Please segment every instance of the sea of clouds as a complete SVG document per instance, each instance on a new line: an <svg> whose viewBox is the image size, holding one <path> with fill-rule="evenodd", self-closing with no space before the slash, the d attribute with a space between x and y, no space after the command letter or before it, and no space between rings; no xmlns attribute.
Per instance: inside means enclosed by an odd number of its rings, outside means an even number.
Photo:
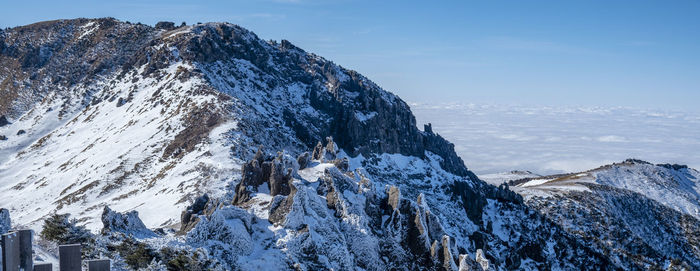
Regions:
<svg viewBox="0 0 700 271"><path fill-rule="evenodd" d="M527 170L539 174L547 174L582 171L629 158L634 158L656 163L677 163L700 169L700 113L638 109L632 108L521 106L501 105L465 104L456 103L440 104L409 103L420 127L426 123L432 123L434 131L455 144L455 149L471 170L478 174L486 174L520 170Z"/></svg>

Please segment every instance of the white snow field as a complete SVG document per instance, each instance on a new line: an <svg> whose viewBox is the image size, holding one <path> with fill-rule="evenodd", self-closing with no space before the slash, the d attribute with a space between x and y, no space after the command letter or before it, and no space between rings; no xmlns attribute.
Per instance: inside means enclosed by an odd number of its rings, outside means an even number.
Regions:
<svg viewBox="0 0 700 271"><path fill-rule="evenodd" d="M479 175L524 170L539 174L549 174L584 171L605 164L622 161L628 158L636 158L655 163L672 163L685 164L692 168L700 168L700 113L694 112L650 110L616 107L612 108L594 107L561 107L497 105L484 105L460 103L437 104L409 103L417 119L418 124L432 123L433 129L455 145L455 149L472 171Z"/></svg>

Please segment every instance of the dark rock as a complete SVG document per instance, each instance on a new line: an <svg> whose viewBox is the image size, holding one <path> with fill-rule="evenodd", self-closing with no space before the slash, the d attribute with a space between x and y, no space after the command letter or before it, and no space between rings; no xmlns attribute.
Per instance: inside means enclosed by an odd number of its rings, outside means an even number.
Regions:
<svg viewBox="0 0 700 271"><path fill-rule="evenodd" d="M18 136L26 133L26 131L21 129L17 132L16 136L17 134Z"/></svg>
<svg viewBox="0 0 700 271"><path fill-rule="evenodd" d="M336 159L338 149L336 145L333 141L333 137L327 137L326 140L327 140L327 144L325 148L325 155L324 159L327 161L331 161Z"/></svg>
<svg viewBox="0 0 700 271"><path fill-rule="evenodd" d="M271 172L269 179L270 189L270 196L281 195L289 195L290 191L293 169L285 166L283 159L283 154L279 153L277 157L272 161L272 165Z"/></svg>
<svg viewBox="0 0 700 271"><path fill-rule="evenodd" d="M458 181L453 184L453 193L461 199L463 207L466 213L468 218L477 225L483 225L482 216L483 208L487 203L486 196L480 192L481 190L475 187L470 186L470 183ZM484 184L484 188L489 186Z"/></svg>
<svg viewBox="0 0 700 271"><path fill-rule="evenodd" d="M431 124L427 124L424 128L425 132L423 134L423 143L425 150L430 151L442 157L441 166L447 171L460 176L466 176L470 173L464 165L463 161L456 153L454 149L454 145L446 140L438 134L433 133Z"/></svg>
<svg viewBox="0 0 700 271"><path fill-rule="evenodd" d="M3 140L7 140L7 137L4 135L0 135L0 140L5 141Z"/></svg>
<svg viewBox="0 0 700 271"><path fill-rule="evenodd" d="M156 23L155 28L161 30L171 30L175 28L175 26L174 22L162 21Z"/></svg>
<svg viewBox="0 0 700 271"><path fill-rule="evenodd" d="M343 159L336 159L331 162L333 164L339 169L342 171L348 171L349 167L349 160L345 157L341 158Z"/></svg>
<svg viewBox="0 0 700 271"><path fill-rule="evenodd" d="M299 170L306 168L309 164L311 160L311 155L308 153L310 152L305 152L300 155L299 155L297 159L297 163L299 164Z"/></svg>
<svg viewBox="0 0 700 271"><path fill-rule="evenodd" d="M116 107L120 107L124 105L126 102L126 100L120 97L121 98L118 98L116 105Z"/></svg>
<svg viewBox="0 0 700 271"><path fill-rule="evenodd" d="M198 215L204 214L205 209L210 202L210 200L207 194L204 194L196 199L195 202L184 211L182 212L181 219L181 224L180 233L185 233L194 228L199 221Z"/></svg>
<svg viewBox="0 0 700 271"><path fill-rule="evenodd" d="M515 270L519 268L521 264L521 256L517 253L512 253L508 254L505 260L506 268L509 270Z"/></svg>
<svg viewBox="0 0 700 271"><path fill-rule="evenodd" d="M2 115L1 117L0 115L0 127L6 126L6 125L10 124L6 117L7 116Z"/></svg>
<svg viewBox="0 0 700 271"><path fill-rule="evenodd" d="M242 165L241 173L242 177L241 181L236 185L236 193L233 200L233 204L238 205L244 203L250 199L250 193L257 192L257 187L263 184L267 179L264 178L265 174L263 173L263 169L260 164L259 159L254 158L254 159ZM269 172L267 175L269 176Z"/></svg>
<svg viewBox="0 0 700 271"><path fill-rule="evenodd" d="M320 141L319 141L315 147L314 146L312 157L313 160L322 160L322 159L325 155L325 149Z"/></svg>
<svg viewBox="0 0 700 271"><path fill-rule="evenodd" d="M270 213L268 219L271 223L275 224L279 224L284 222L287 215L291 210L297 190L294 185L290 185L290 194L285 196L281 195L275 196L270 204Z"/></svg>
<svg viewBox="0 0 700 271"><path fill-rule="evenodd" d="M663 167L668 169L672 169L677 171L683 169L688 169L688 167L687 165L673 164L657 164L657 166Z"/></svg>

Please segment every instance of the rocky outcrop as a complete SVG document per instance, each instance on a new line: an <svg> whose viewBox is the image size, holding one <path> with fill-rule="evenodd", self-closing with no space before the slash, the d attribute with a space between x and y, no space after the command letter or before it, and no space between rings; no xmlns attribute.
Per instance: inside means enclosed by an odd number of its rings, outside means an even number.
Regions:
<svg viewBox="0 0 700 271"><path fill-rule="evenodd" d="M103 225L102 234L121 233L128 236L139 238L151 237L155 236L155 233L148 229L140 219L137 211L132 211L124 213L115 212L105 205L101 218Z"/></svg>
<svg viewBox="0 0 700 271"><path fill-rule="evenodd" d="M426 151L429 151L435 153L443 159L440 163L443 168L450 172L460 176L467 176L471 173L466 168L463 161L456 153L454 149L454 145L446 140L441 136L433 132L431 123L424 125L423 140L423 145Z"/></svg>
<svg viewBox="0 0 700 271"><path fill-rule="evenodd" d="M257 191L258 187L269 180L271 169L271 163L268 161L264 161L262 150L258 148L258 151L252 160L243 164L241 170L241 180L236 187L236 193L232 202L237 205L245 202L250 199L250 194Z"/></svg>
<svg viewBox="0 0 700 271"><path fill-rule="evenodd" d="M268 179L270 195L272 196L281 195L289 195L292 184L291 185L292 176L295 172L295 167L290 163L296 161L289 159L283 155L283 153L279 152L277 157L272 161L270 170L269 181Z"/></svg>
<svg viewBox="0 0 700 271"><path fill-rule="evenodd" d="M294 197L296 196L297 190L295 186L291 184L290 189L290 193L287 195L279 195L273 198L273 199L269 206L269 210L270 210L268 219L271 223L276 224L280 224L284 222L287 216L291 212L294 201Z"/></svg>
<svg viewBox="0 0 700 271"><path fill-rule="evenodd" d="M235 256L249 254L253 248L253 241L251 235L253 230L252 227L255 217L243 209L233 206L227 206L214 210L212 213L202 217L200 222L191 230L187 233L186 237L189 243L199 245L206 245L217 248L218 252L222 255L221 260L228 263L236 263Z"/></svg>
<svg viewBox="0 0 700 271"><path fill-rule="evenodd" d="M293 159L288 155L282 152L278 152L277 156L273 159L267 161L261 149L259 149L254 158L242 166L241 172L242 176L241 181L235 186L236 193L233 199L233 204L238 205L243 204L249 200L251 193L258 192L259 187L266 184L269 192L271 196L282 195L288 195L291 191L291 184L292 178L299 166L298 163L299 159Z"/></svg>
<svg viewBox="0 0 700 271"><path fill-rule="evenodd" d="M0 82L0 115L17 116L30 109L33 104L42 100L52 91L67 89L89 78L106 75L117 70L123 65L137 52L145 47L156 34L153 28L145 25L120 22L112 18L102 18L100 19L80 19L47 21L9 29L0 34L0 63L7 68L0 71L0 78L7 79ZM90 34L81 35L90 29Z"/></svg>
<svg viewBox="0 0 700 271"><path fill-rule="evenodd" d="M308 153L310 152L304 152L298 156L297 161L297 162L299 166L299 170L301 170L307 167L311 161L311 155Z"/></svg>
<svg viewBox="0 0 700 271"><path fill-rule="evenodd" d="M193 204L186 208L186 210L182 212L181 219L180 229L179 233L184 234L188 232L197 225L200 220L198 215L208 215L212 213L220 204L217 200L211 200L207 194L204 194L196 199Z"/></svg>
<svg viewBox="0 0 700 271"><path fill-rule="evenodd" d="M8 210L3 208L0 208L0 234L3 234L8 232L11 228L11 222L10 215Z"/></svg>
<svg viewBox="0 0 700 271"><path fill-rule="evenodd" d="M175 26L174 22L162 21L156 23L155 28L159 30L171 30L175 28Z"/></svg>

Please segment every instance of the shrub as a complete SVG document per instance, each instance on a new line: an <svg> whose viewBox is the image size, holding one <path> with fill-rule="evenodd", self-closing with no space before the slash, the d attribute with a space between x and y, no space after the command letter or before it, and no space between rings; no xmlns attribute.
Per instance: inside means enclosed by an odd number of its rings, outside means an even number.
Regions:
<svg viewBox="0 0 700 271"><path fill-rule="evenodd" d="M151 248L146 244L139 242L131 238L127 238L118 245L114 246L108 246L108 250L117 251L122 258L123 258L125 263L135 270L148 267L152 263L154 259L157 259L157 253Z"/></svg>
<svg viewBox="0 0 700 271"><path fill-rule="evenodd" d="M69 214L53 214L45 220L42 230L40 234L44 239L55 242L59 244L81 244L82 246L83 255L87 255L93 251L95 240L93 235L83 226L77 225L77 221L74 219L69 219Z"/></svg>

